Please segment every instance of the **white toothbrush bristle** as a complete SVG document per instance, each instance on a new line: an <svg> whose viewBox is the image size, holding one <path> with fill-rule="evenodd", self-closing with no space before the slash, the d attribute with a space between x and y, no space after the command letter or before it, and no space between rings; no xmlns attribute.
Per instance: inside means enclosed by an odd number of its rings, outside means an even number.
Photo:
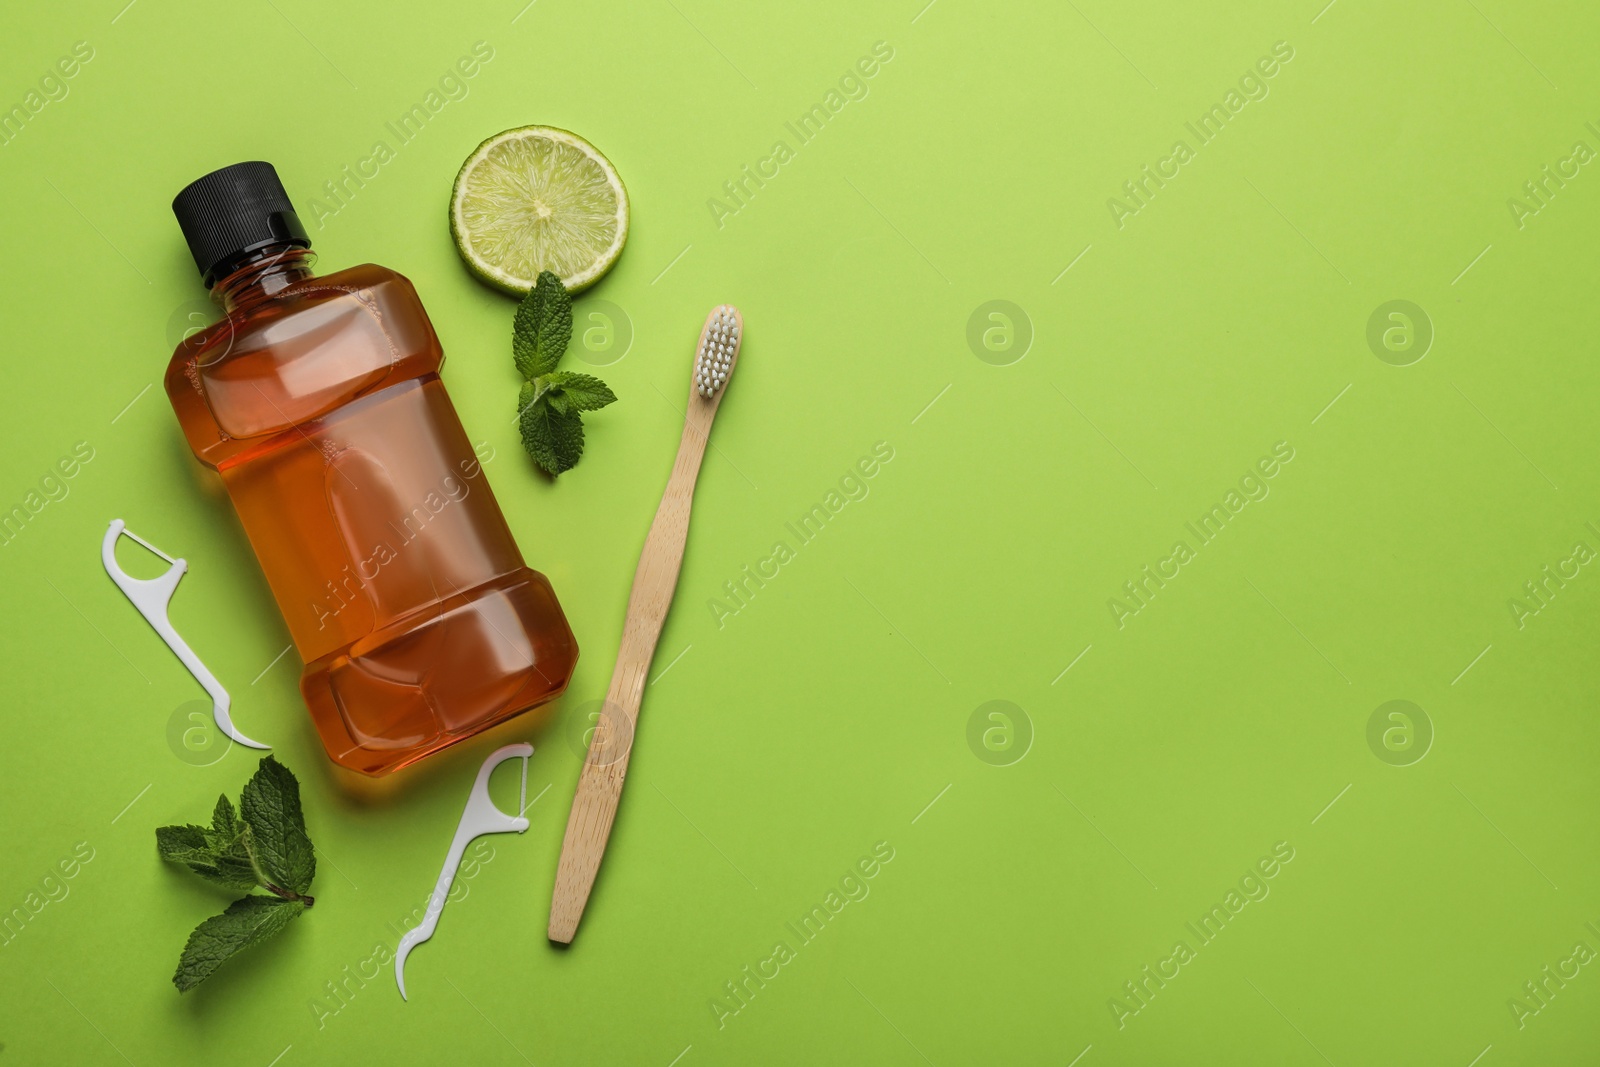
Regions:
<svg viewBox="0 0 1600 1067"><path fill-rule="evenodd" d="M741 326L737 310L730 305L722 305L712 310L706 321L695 361L693 379L696 391L702 398L713 398L726 383L739 349Z"/></svg>

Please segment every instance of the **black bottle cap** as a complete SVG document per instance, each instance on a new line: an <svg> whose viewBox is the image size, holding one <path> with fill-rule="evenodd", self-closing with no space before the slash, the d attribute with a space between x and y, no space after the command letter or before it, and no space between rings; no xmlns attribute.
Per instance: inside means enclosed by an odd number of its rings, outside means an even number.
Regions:
<svg viewBox="0 0 1600 1067"><path fill-rule="evenodd" d="M207 289L243 263L246 259L273 246L310 248L310 241L273 166L265 161L241 162L207 174L188 185L174 199L172 207Z"/></svg>

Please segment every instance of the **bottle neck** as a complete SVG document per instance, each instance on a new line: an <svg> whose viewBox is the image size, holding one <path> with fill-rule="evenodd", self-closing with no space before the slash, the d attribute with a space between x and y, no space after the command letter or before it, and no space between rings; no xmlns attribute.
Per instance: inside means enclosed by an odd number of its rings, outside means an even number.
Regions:
<svg viewBox="0 0 1600 1067"><path fill-rule="evenodd" d="M316 256L308 249L292 246L286 248L279 246L248 260L217 281L212 287L211 296L226 314L270 298L295 283L311 277Z"/></svg>

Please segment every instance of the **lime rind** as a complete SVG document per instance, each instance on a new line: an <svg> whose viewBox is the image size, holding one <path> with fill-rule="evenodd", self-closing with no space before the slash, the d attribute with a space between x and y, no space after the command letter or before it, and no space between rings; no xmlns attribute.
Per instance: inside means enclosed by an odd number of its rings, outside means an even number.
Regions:
<svg viewBox="0 0 1600 1067"><path fill-rule="evenodd" d="M589 287L608 271L620 255L628 233L629 209L626 188L609 160L586 140L568 131L546 126L527 126L505 131L484 141L465 161L454 183L450 208L452 237L469 269L480 279L513 295L526 295L542 269L557 273L570 293Z"/></svg>

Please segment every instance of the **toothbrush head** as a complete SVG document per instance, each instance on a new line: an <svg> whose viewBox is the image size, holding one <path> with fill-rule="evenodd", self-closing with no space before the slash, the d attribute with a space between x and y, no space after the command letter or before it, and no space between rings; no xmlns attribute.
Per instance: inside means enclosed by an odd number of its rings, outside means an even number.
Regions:
<svg viewBox="0 0 1600 1067"><path fill-rule="evenodd" d="M742 318L736 308L730 305L720 305L710 313L702 331L694 367L694 388L702 398L713 399L726 384L737 358L742 338Z"/></svg>

